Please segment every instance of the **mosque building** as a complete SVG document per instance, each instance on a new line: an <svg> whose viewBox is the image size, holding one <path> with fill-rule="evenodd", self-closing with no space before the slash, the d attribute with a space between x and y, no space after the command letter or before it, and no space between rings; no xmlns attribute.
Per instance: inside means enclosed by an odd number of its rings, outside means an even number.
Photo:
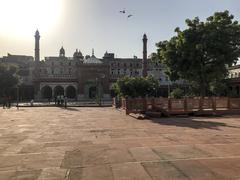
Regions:
<svg viewBox="0 0 240 180"><path fill-rule="evenodd" d="M45 57L45 60L40 60L40 34L38 29L35 34L35 58L26 56L14 56L20 58L17 63L19 66L20 62L28 63L21 68L27 73L21 74L22 84L22 94L27 94L26 100L33 98L37 100L45 100L52 99L59 95L64 95L73 100L84 100L95 99L99 97L103 99L110 99L112 86L119 78L126 76L131 76L131 77L152 75L155 79L159 80L160 84L166 87L167 86L171 85L171 83L165 74L163 65L157 62L153 62L147 58L147 37L144 33L143 40L143 59L135 57L131 58L116 58L114 54L106 52L102 58L97 58L94 53L94 48L91 56L88 55L84 56L80 50L76 49L72 57L65 57L65 50L62 46L58 56ZM14 59L12 54L3 58L4 63ZM27 86L28 93L24 93L25 90Z"/></svg>
<svg viewBox="0 0 240 180"><path fill-rule="evenodd" d="M94 99L98 96L104 99L108 99L111 98L111 91L112 84L122 77L127 76L147 76L149 73L162 82L162 83L168 81L161 64L155 63L151 63L147 58L147 37L144 33L143 40L143 60L136 57L132 58L115 58L114 54L106 52L101 60L94 55L94 50L92 50L92 55L84 57L80 50L77 49L74 53L72 57L65 57L65 49L62 47L59 51L59 56L53 57L45 57L45 61L40 61L40 50L39 46L40 40L40 35L38 31L35 32L35 71L33 81L35 89L35 99L47 99L55 97L59 95L65 95L71 99L81 100Z"/></svg>

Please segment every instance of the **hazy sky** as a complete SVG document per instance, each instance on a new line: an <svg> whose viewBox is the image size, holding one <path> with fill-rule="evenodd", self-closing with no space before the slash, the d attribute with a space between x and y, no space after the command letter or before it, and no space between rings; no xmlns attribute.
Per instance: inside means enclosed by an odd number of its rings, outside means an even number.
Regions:
<svg viewBox="0 0 240 180"><path fill-rule="evenodd" d="M41 37L40 45L41 51L41 57L58 55L59 49L63 45L66 51L66 56L71 56L76 48L80 49L84 55L91 54L91 49L94 48L97 57L102 57L106 50L109 52L113 52L119 57L131 57L135 55L142 58L142 36L145 32L149 38L148 47L148 53L156 51L155 43L159 41L168 39L174 35L174 30L176 27L185 28L185 18L193 18L197 16L202 20L211 15L216 11L228 10L234 15L237 20L240 20L240 0L0 0L0 56L6 55L8 52L12 54L34 55L34 34L36 29L39 29ZM128 19L126 16L118 12L125 8L128 13L134 16Z"/></svg>

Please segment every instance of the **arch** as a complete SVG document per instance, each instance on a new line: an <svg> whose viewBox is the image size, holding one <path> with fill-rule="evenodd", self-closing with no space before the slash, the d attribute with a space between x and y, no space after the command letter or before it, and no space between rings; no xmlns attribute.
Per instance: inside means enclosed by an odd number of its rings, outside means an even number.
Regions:
<svg viewBox="0 0 240 180"><path fill-rule="evenodd" d="M53 98L52 97L52 88L49 86L44 86L41 90L41 92L42 98L47 99Z"/></svg>
<svg viewBox="0 0 240 180"><path fill-rule="evenodd" d="M76 98L76 91L75 87L74 87L70 85L70 87L69 85L66 89L66 94L67 98L72 98L70 99Z"/></svg>
<svg viewBox="0 0 240 180"><path fill-rule="evenodd" d="M236 86L236 94L239 95L240 91L239 86Z"/></svg>
<svg viewBox="0 0 240 180"><path fill-rule="evenodd" d="M95 86L91 86L89 89L89 98L91 99L95 99L97 96L97 87Z"/></svg>
<svg viewBox="0 0 240 180"><path fill-rule="evenodd" d="M56 86L54 89L54 94L55 96L64 95L64 88L61 86Z"/></svg>

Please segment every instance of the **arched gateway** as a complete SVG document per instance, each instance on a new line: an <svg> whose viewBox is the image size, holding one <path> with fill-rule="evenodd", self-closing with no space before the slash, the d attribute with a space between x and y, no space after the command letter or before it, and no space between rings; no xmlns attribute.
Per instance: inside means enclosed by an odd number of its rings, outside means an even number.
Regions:
<svg viewBox="0 0 240 180"><path fill-rule="evenodd" d="M67 98L73 99L76 98L76 89L72 86L68 86L66 89L66 94Z"/></svg>
<svg viewBox="0 0 240 180"><path fill-rule="evenodd" d="M41 90L42 98L44 99L48 99L52 98L52 88L49 86L44 86Z"/></svg>
<svg viewBox="0 0 240 180"><path fill-rule="evenodd" d="M41 96L42 99L53 99L57 97L57 96L61 96L61 95L65 96L70 99L77 99L77 84L75 83L47 83L49 82L40 84L40 88Z"/></svg>
<svg viewBox="0 0 240 180"><path fill-rule="evenodd" d="M57 96L64 95L64 88L61 86L59 85L55 87L54 90L54 96Z"/></svg>

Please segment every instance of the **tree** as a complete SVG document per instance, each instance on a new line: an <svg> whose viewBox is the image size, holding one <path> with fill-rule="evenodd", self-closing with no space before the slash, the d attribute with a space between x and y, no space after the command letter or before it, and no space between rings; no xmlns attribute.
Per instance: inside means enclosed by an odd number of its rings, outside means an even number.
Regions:
<svg viewBox="0 0 240 180"><path fill-rule="evenodd" d="M15 87L18 83L17 67L13 65L8 64L0 63L0 94L1 96L5 95L9 95L10 90Z"/></svg>
<svg viewBox="0 0 240 180"><path fill-rule="evenodd" d="M193 87L198 90L199 95L204 96L210 93L213 88L214 82L220 82L225 79L228 73L227 68L237 61L240 56L240 26L237 21L234 21L233 15L229 15L229 11L217 12L212 16L208 17L205 22L201 22L198 17L192 20L186 19L187 29L182 31L178 28L174 29L177 34L168 41L164 41L157 43L157 56L167 67L167 73L171 80L185 79L195 86Z"/></svg>
<svg viewBox="0 0 240 180"><path fill-rule="evenodd" d="M129 97L133 97L131 98L140 97L151 96L155 96L157 91L159 88L159 84L157 80L150 76L149 76L145 78L143 77L125 77L120 79L113 85L113 89L116 95L117 94L118 96Z"/></svg>
<svg viewBox="0 0 240 180"><path fill-rule="evenodd" d="M177 88L175 89L170 93L170 97L172 98L179 99L184 97L184 90L180 89L181 88Z"/></svg>

